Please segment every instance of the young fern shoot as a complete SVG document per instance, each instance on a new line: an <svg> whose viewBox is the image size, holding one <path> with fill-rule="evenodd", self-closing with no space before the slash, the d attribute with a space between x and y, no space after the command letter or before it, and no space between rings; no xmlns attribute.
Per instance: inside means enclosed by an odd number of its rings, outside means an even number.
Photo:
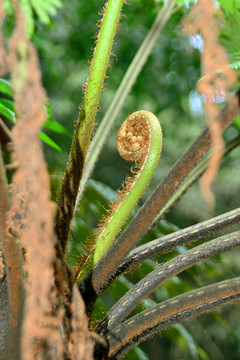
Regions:
<svg viewBox="0 0 240 360"><path fill-rule="evenodd" d="M158 120L155 115L148 111L141 110L133 113L123 123L118 133L117 140L118 151L123 158L129 161L135 161L139 170L131 179L127 179L123 190L118 192L119 198L113 205L110 216L105 219L100 226L93 250L88 257L84 265L78 267L76 276L80 282L103 256L115 240L129 216L132 210L144 192L154 173L161 154L162 144L162 131Z"/></svg>

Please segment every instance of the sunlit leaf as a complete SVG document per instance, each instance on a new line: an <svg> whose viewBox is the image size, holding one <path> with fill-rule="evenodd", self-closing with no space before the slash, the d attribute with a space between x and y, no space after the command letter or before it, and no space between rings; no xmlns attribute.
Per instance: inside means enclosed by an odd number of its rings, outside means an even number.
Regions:
<svg viewBox="0 0 240 360"><path fill-rule="evenodd" d="M45 143L59 152L63 152L61 148L52 140L49 136L42 132L40 132L39 136L41 140Z"/></svg>
<svg viewBox="0 0 240 360"><path fill-rule="evenodd" d="M54 132L63 134L69 136L70 138L72 137L71 133L67 130L60 124L57 121L53 120L47 120L44 124L44 126L43 127Z"/></svg>
<svg viewBox="0 0 240 360"><path fill-rule="evenodd" d="M1 101L1 98L0 100L0 114L1 114L10 120L14 122L15 122L15 113L6 107Z"/></svg>
<svg viewBox="0 0 240 360"><path fill-rule="evenodd" d="M0 92L7 95L11 97L13 97L13 90L12 85L9 81L2 78L0 78Z"/></svg>

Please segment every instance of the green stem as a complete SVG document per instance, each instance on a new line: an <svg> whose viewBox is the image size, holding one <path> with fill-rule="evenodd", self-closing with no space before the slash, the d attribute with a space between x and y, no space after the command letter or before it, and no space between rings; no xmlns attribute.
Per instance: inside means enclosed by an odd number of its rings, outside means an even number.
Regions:
<svg viewBox="0 0 240 360"><path fill-rule="evenodd" d="M91 63L89 76L86 84L84 96L79 115L70 153L68 162L64 176L61 192L58 201L58 205L55 218L55 230L64 253L65 252L75 205L80 180L82 176L83 168L90 142L91 134L94 126L94 122L102 91L105 77L114 37L119 19L122 6L124 2L123 0L110 0L105 4L104 14L98 36L93 58Z"/></svg>
<svg viewBox="0 0 240 360"><path fill-rule="evenodd" d="M89 148L91 131L94 125L94 121L98 106L101 93L102 93L104 81L106 76L106 72L108 65L109 58L111 54L111 50L116 29L118 23L121 10L123 4L123 0L109 0L105 7L105 12L101 23L101 27L98 35L96 49L95 47L93 59L91 64L89 77L87 81L87 85L79 118L80 121L81 113L84 113L85 121L81 122L78 133L78 137L81 148L86 152Z"/></svg>
<svg viewBox="0 0 240 360"><path fill-rule="evenodd" d="M75 209L75 211L83 195L85 188L94 168L100 153L118 115L123 107L130 92L137 78L156 43L161 31L167 22L174 10L175 1L169 1L167 5L160 10L152 27L145 38L122 80L113 100L100 124L96 133L90 145L89 151L87 155L86 162L84 166L84 170L79 189Z"/></svg>
<svg viewBox="0 0 240 360"><path fill-rule="evenodd" d="M117 136L118 144L118 149L121 156L130 161L136 160L140 166L140 170L130 183L126 183L125 189L119 193L120 201L113 205L113 213L105 222L96 240L94 251L89 256L86 263L80 270L81 272L78 280L82 280L85 276L96 264L103 256L109 248L119 233L122 227L130 215L133 208L145 190L154 172L160 157L162 145L162 131L158 119L151 113L147 111L137 111L128 117L121 127Z"/></svg>

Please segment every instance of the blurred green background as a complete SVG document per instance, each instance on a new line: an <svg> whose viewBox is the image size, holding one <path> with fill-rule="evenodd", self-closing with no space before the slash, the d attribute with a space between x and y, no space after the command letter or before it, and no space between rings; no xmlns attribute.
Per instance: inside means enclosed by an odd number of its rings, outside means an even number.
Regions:
<svg viewBox="0 0 240 360"><path fill-rule="evenodd" d="M200 76L200 52L197 48L201 45L201 37L194 41L185 36L181 25L184 15L190 10L186 7L182 7L172 17L163 31L152 53L138 79L103 150L73 224L69 251L75 259L82 248L81 244L96 229L97 221L104 213L109 201L115 198L115 192L120 186L126 175L130 174L130 165L120 158L117 152L115 139L120 125L126 116L137 110L144 109L152 111L160 120L164 135L163 152L159 165L150 185L139 205L141 205L179 157L197 136L206 125L200 97L196 91L195 86ZM48 25L44 25L37 20L33 41L39 53L44 86L48 95L53 117L72 134L82 96L82 87L88 75L88 66L94 47L94 35L97 31L96 25L105 0L91 0L85 1L69 0L62 2L63 6ZM154 360L187 359L235 360L240 358L240 334L239 303L171 328L143 344L127 355L125 359L149 359ZM105 90L101 97L101 105L96 118L99 124L111 102L123 76L154 20L161 1L147 0L133 0L124 6L123 12L115 42L105 85ZM239 249L227 253L193 267L176 277L154 292L135 312L183 292L240 274ZM208 217L206 205L199 189L198 182L187 193L176 207L147 237L145 241L204 220ZM239 155L240 151L238 147L223 161L213 188L216 199L216 207L213 216L239 207L240 171ZM44 144L44 150L51 177L53 199L55 200L60 188L62 178L71 144L71 137L48 130L43 130L62 148L62 154ZM127 276L123 276L100 297L93 315L98 318L135 283L156 266L155 261L148 261ZM238 134L237 122L227 130L224 136L226 141L231 139ZM160 263L174 255L168 254L156 260ZM233 63L236 59L233 55L235 48L229 54ZM173 254L186 250L183 246ZM225 35L225 46L230 45Z"/></svg>

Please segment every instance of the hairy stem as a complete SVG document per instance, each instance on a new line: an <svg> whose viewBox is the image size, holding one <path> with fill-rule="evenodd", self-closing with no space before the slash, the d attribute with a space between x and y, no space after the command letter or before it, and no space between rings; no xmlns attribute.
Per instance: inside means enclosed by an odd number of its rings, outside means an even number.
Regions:
<svg viewBox="0 0 240 360"><path fill-rule="evenodd" d="M93 58L91 63L90 70L78 119L75 132L72 143L69 159L64 176L61 192L58 201L58 205L55 218L55 230L57 234L59 243L65 253L68 238L80 181L82 176L83 166L90 143L90 138L94 125L94 121L99 103L100 96L102 92L105 77L114 37L116 29L119 19L122 6L124 1L122 0L109 0L106 4L102 21Z"/></svg>
<svg viewBox="0 0 240 360"><path fill-rule="evenodd" d="M106 336L109 346L109 355L111 360L121 359L126 352L131 348L150 337L161 330L166 329L175 324L194 317L206 312L213 311L217 308L226 304L231 304L240 300L240 279L239 277L203 287L183 294L167 300L155 306L154 307L132 317L118 326L113 328ZM97 354L97 346L95 349L95 354Z"/></svg>
<svg viewBox="0 0 240 360"><path fill-rule="evenodd" d="M197 263L237 246L240 245L240 231L239 231L226 235L225 235L198 246L182 254L175 257L159 267L146 276L131 289L113 306L99 326L99 332L103 332L111 329L117 325L126 318L127 315L144 299L153 291L169 279L178 274Z"/></svg>
<svg viewBox="0 0 240 360"><path fill-rule="evenodd" d="M128 218L133 208L145 190L149 182L152 177L160 157L162 145L162 131L158 120L151 112L142 110L134 113L129 116L122 125L117 136L118 148L120 155L126 160L138 162L139 170L137 174L131 180L127 180L125 187L119 194L119 200L113 205L112 214L105 221L101 227L100 232L96 240L94 248L83 267L80 269L80 274L78 280L82 280L98 261L102 258L113 242Z"/></svg>

